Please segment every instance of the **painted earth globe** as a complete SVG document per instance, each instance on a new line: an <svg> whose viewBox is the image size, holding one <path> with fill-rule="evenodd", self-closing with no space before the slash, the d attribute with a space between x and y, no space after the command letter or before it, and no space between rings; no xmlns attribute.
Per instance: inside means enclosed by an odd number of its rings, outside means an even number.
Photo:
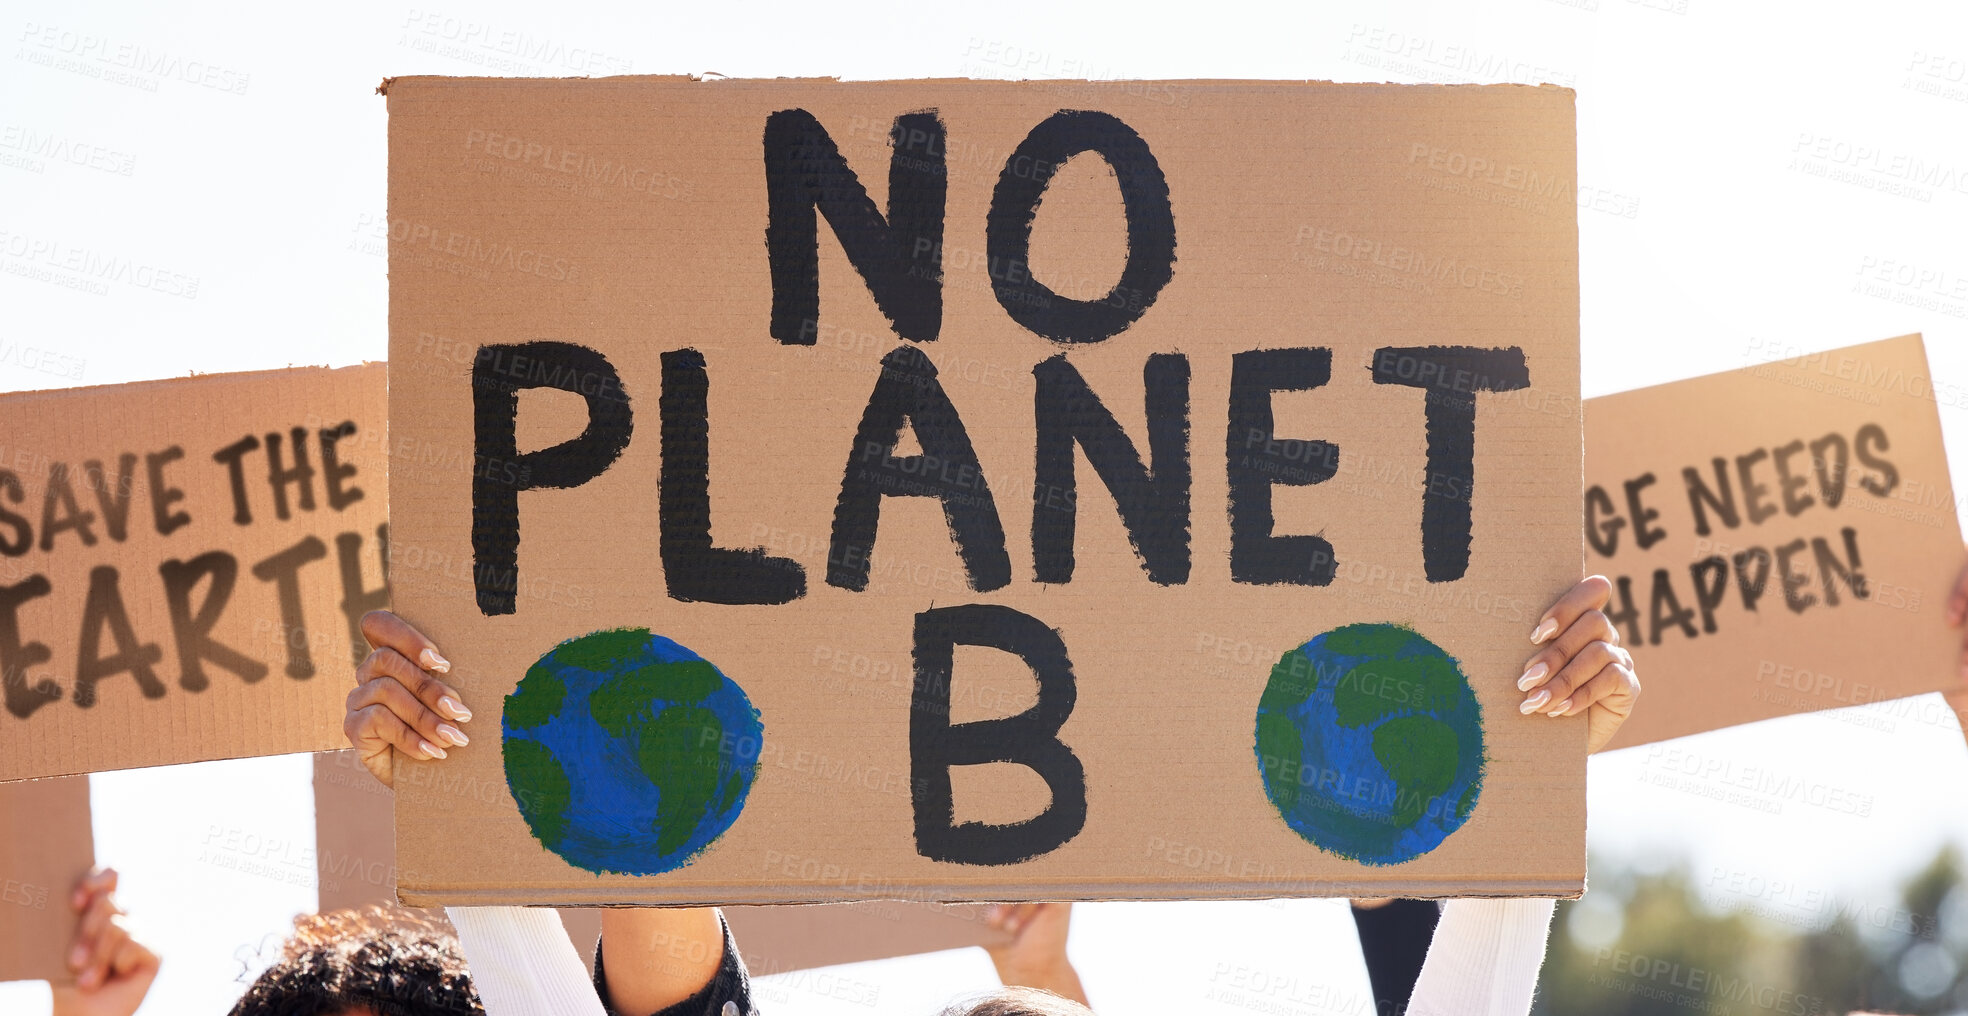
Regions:
<svg viewBox="0 0 1968 1016"><path fill-rule="evenodd" d="M734 823L756 778L763 733L761 719L741 688L698 654L645 628L599 631L560 643L532 665L505 701L502 720L504 773L527 826L544 846L573 865L592 872L655 874L686 866Z"/></svg>
<svg viewBox="0 0 1968 1016"><path fill-rule="evenodd" d="M1397 865L1434 849L1467 820L1479 798L1485 762L1481 709L1456 660L1416 631L1399 625L1372 623L1335 628L1284 654L1272 671L1256 712L1256 751L1266 793L1289 828L1326 852L1371 865Z"/></svg>

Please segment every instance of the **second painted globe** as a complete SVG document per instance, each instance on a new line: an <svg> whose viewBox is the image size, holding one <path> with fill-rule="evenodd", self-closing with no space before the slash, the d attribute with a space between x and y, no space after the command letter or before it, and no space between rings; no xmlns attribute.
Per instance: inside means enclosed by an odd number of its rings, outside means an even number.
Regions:
<svg viewBox="0 0 1968 1016"><path fill-rule="evenodd" d="M1485 761L1481 709L1456 660L1412 628L1371 622L1335 628L1284 654L1272 671L1256 715L1256 752L1267 796L1290 828L1322 850L1369 865L1400 864L1436 848L1471 815L1480 794Z"/></svg>
<svg viewBox="0 0 1968 1016"><path fill-rule="evenodd" d="M558 644L531 666L503 705L504 765L509 786L531 832L544 846L573 865L589 871L644 875L672 871L689 863L734 823L756 778L763 734L761 718L741 688L698 654L646 628L620 628L592 633Z"/></svg>

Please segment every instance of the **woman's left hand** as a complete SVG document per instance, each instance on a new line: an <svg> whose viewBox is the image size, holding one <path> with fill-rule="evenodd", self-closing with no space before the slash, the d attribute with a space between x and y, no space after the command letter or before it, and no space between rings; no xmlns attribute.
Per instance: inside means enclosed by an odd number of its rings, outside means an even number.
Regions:
<svg viewBox="0 0 1968 1016"><path fill-rule="evenodd" d="M1588 753L1603 749L1628 717L1641 690L1631 655L1620 644L1619 632L1602 610L1609 602L1612 586L1605 577L1596 575L1583 578L1545 613L1532 633L1531 642L1545 647L1529 660L1519 681L1519 690L1527 693L1519 711L1556 717L1585 714L1588 719Z"/></svg>

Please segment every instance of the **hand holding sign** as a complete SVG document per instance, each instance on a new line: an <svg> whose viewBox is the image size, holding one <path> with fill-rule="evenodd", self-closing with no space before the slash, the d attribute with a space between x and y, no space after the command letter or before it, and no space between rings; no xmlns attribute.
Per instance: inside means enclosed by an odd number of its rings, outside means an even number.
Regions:
<svg viewBox="0 0 1968 1016"><path fill-rule="evenodd" d="M365 767L384 785L392 785L391 746L416 759L445 758L445 746L463 746L469 739L450 721L467 722L472 716L457 692L431 674L448 672L450 665L430 640L391 612L371 611L361 619L362 634L373 649L356 670L357 687L348 695L344 731Z"/></svg>
<svg viewBox="0 0 1968 1016"><path fill-rule="evenodd" d="M1530 660L1519 682L1519 690L1530 693L1520 706L1521 713L1560 717L1589 714L1588 752L1596 752L1607 744L1630 713L1641 690L1632 657L1620 644L1618 631L1604 612L1613 587L1604 576L1594 575L1581 580L1544 614L1531 636L1533 644L1550 644Z"/></svg>

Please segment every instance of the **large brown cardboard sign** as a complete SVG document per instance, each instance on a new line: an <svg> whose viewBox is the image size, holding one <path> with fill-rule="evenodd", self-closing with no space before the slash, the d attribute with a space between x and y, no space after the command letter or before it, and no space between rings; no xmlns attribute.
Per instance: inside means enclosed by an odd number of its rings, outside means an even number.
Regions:
<svg viewBox="0 0 1968 1016"><path fill-rule="evenodd" d="M388 503L383 430L386 368L376 364L341 369L303 368L0 396L0 670L6 675L0 725L0 780L344 747L339 722L362 612L387 604L384 545Z"/></svg>
<svg viewBox="0 0 1968 1016"><path fill-rule="evenodd" d="M66 965L66 955L74 941L79 916L69 905L70 892L94 866L92 817L87 776L0 784L0 980L47 980L59 984L73 983L74 973Z"/></svg>
<svg viewBox="0 0 1968 1016"><path fill-rule="evenodd" d="M1959 687L1959 632L1944 624L1945 600L1961 567L1962 547L1934 393L1921 338L1914 334L1593 399L1587 403L1586 533L1590 566L1615 581L1611 614L1649 692L1611 746L1631 746L1793 713L1850 706Z"/></svg>
<svg viewBox="0 0 1968 1016"><path fill-rule="evenodd" d="M397 760L399 891L405 902L596 904L1368 895L1575 894L1583 875L1583 724L1520 716L1514 683L1541 610L1580 575L1574 97L1564 89L1219 82L1075 89L1014 82L407 79L389 81L392 439L452 452L392 472L397 608L443 647L474 720L470 743L439 764Z"/></svg>

